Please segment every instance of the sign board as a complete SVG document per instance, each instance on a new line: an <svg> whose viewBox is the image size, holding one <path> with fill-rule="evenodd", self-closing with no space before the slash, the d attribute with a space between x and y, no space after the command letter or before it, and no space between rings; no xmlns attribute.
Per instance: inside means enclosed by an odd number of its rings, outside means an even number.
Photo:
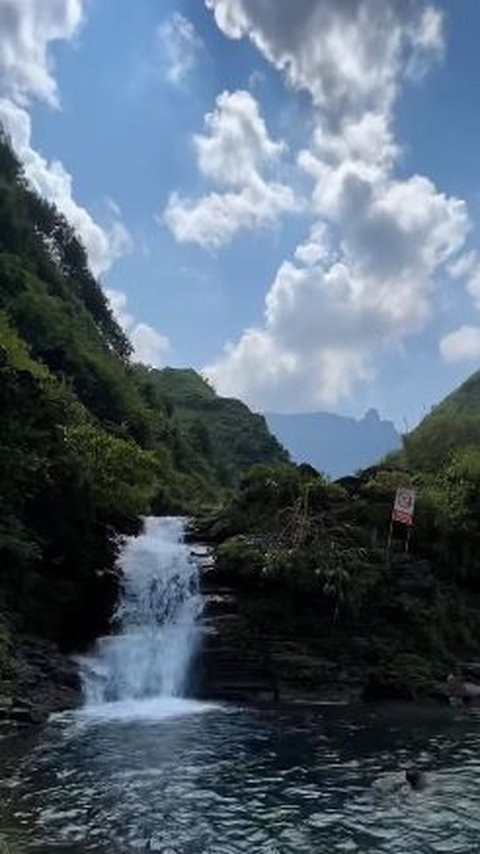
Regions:
<svg viewBox="0 0 480 854"><path fill-rule="evenodd" d="M411 526L413 522L415 503L415 490L406 488L399 488L396 492L392 517L392 521Z"/></svg>

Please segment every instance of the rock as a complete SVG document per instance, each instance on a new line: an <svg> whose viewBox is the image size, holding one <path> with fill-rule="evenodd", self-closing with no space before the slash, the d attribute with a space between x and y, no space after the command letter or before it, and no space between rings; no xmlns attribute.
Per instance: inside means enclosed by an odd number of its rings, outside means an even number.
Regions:
<svg viewBox="0 0 480 854"><path fill-rule="evenodd" d="M322 652L317 641L308 637L300 638L285 624L279 623L276 613L272 613L272 602L268 593L258 590L252 594L242 585L234 586L232 576L223 569L216 573L215 568L201 574L201 584L205 599L203 630L203 641L196 665L197 691L202 698L254 704L310 705L347 703L358 700L362 690L362 681L339 665L337 660Z"/></svg>
<svg viewBox="0 0 480 854"><path fill-rule="evenodd" d="M61 653L53 643L37 638L21 636L17 640L12 650L12 656L9 664L12 674L11 683L2 685L4 693L0 698L0 722L3 732L8 725L18 726L30 726L40 724L47 720L51 713L75 707L81 702L81 688L77 665L70 659Z"/></svg>

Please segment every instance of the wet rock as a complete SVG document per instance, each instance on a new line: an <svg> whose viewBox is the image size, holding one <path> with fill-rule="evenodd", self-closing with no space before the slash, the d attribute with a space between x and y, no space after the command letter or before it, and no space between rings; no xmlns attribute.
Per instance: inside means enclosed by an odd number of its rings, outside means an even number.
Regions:
<svg viewBox="0 0 480 854"><path fill-rule="evenodd" d="M202 574L201 584L205 598L203 626L203 640L197 663L197 692L204 698L234 702L257 704L317 705L324 703L341 704L358 700L364 687L360 675L349 673L329 651L325 654L317 640L308 637L300 638L271 611L272 602L267 591L256 590L253 594L243 585L226 584L226 579L234 580L223 567L218 573L214 568Z"/></svg>
<svg viewBox="0 0 480 854"><path fill-rule="evenodd" d="M0 724L3 733L11 726L30 726L42 723L53 713L77 706L81 701L81 687L77 666L71 659L63 655L54 644L41 639L29 637L18 637L14 646L10 663L11 679L8 684L2 684L3 695L0 699Z"/></svg>

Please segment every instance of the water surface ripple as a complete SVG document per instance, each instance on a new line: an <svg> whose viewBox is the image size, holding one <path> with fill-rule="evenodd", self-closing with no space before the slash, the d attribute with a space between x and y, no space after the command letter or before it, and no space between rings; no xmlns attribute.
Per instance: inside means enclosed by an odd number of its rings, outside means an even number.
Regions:
<svg viewBox="0 0 480 854"><path fill-rule="evenodd" d="M328 710L298 713L195 707L151 711L140 719L125 717L112 720L77 716L51 722L32 749L10 742L3 745L5 776L2 791L4 812L12 826L12 838L23 838L17 850L38 854L122 854L139 851L157 851L166 854L298 854L348 852L379 852L419 854L426 852L480 852L480 717L436 709ZM432 771L432 787L423 793L380 794L371 784L380 774L400 770L413 760Z"/></svg>

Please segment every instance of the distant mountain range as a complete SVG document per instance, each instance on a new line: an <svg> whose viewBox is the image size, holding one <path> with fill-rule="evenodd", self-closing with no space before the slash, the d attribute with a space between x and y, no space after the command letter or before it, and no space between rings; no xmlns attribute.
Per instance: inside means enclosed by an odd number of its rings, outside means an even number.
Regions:
<svg viewBox="0 0 480 854"><path fill-rule="evenodd" d="M293 460L299 463L307 463L334 478L340 477L377 462L390 452L398 449L401 445L401 438L391 421L382 420L375 409L370 409L361 420L324 412L304 414L265 414L269 428L290 453Z"/></svg>

